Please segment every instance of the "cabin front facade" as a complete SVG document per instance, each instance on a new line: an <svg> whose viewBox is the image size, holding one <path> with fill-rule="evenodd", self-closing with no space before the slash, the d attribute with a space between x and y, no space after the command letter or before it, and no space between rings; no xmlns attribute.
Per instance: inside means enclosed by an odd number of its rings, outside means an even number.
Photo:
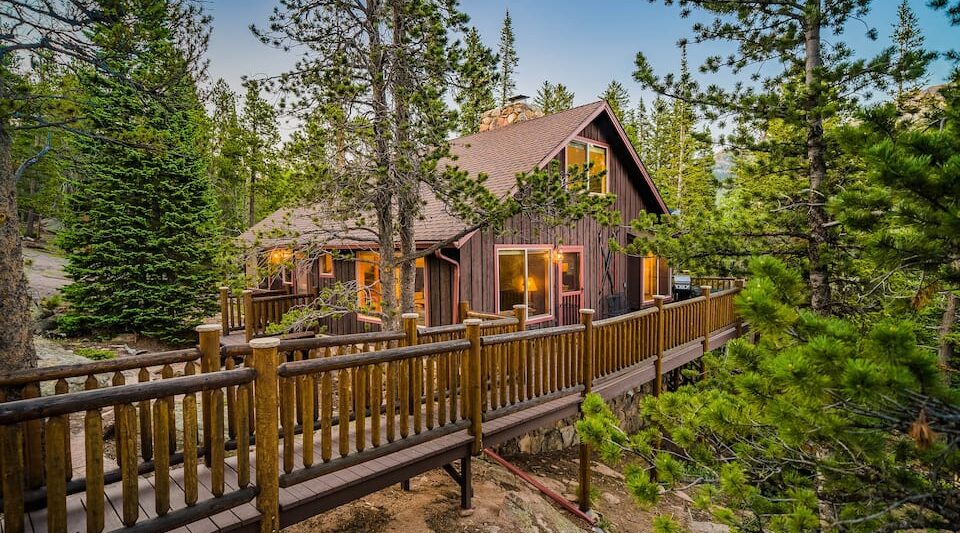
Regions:
<svg viewBox="0 0 960 533"><path fill-rule="evenodd" d="M579 308L596 308L599 318L628 312L653 304L655 295L670 296L671 280L667 263L655 257L629 257L610 250L610 239L625 245L632 237L628 227L605 228L588 218L571 227L555 228L535 227L521 214L508 222L506 230L498 235L486 230L473 232L417 261L416 309L425 325L443 325L462 321L459 302L469 302L470 309L495 314L511 312L514 304L528 304L528 324L545 326L570 324L579 320ZM504 126L450 141L455 165L473 175L488 174L487 186L497 194L509 194L518 173L546 167L555 161L562 169L591 162L593 171L604 169L606 173L590 179L591 192L616 194L615 208L626 223L643 211L660 214L669 212L608 104L601 101L542 117L516 122L516 107L504 109ZM339 281L368 287L378 285L377 252L347 239L326 239L323 245L328 252L284 270L278 278L298 294L312 294ZM323 220L308 208L279 211L253 227L245 236L251 243L256 235L291 226L300 237L297 243L274 240L261 250L261 261L279 263L290 257ZM435 199L425 204L423 220L417 221L416 232L419 247L424 249L464 231L463 223L447 214L442 204ZM380 328L378 319L352 313L325 323L328 334L348 334ZM357 291L359 304L378 305L376 293Z"/></svg>

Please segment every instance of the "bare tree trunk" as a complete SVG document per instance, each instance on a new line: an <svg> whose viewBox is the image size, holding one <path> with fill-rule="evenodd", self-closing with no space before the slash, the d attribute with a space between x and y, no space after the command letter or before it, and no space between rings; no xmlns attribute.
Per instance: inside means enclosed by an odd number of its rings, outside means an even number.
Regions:
<svg viewBox="0 0 960 533"><path fill-rule="evenodd" d="M0 321L0 373L7 373L13 370L36 366L36 358L32 337L31 316L30 312L31 301L24 269L17 211L15 178L11 152L12 148L12 141L7 123L0 121L0 307L2 314Z"/></svg>
<svg viewBox="0 0 960 533"><path fill-rule="evenodd" d="M399 185L397 195L397 210L401 257L409 257L415 252L416 244L414 221L418 207L419 192L416 171L411 157L407 157L409 150L409 129L410 103L409 92L413 90L409 85L407 73L409 58L405 49L406 17L404 1L392 0L390 5L393 19L393 73L392 80L395 128L395 150L394 179ZM414 299L416 279L416 260L405 260L400 265L400 310L405 313L415 311Z"/></svg>
<svg viewBox="0 0 960 533"><path fill-rule="evenodd" d="M949 365L953 357L954 353L953 346L947 338L956 323L957 315L957 296L951 291L946 292L946 307L942 316L941 324L938 330L938 359L941 364L945 366Z"/></svg>
<svg viewBox="0 0 960 533"><path fill-rule="evenodd" d="M828 243L829 235L826 227L827 215L825 208L825 196L821 190L826 179L827 169L825 157L825 147L822 116L823 92L817 71L822 66L821 49L821 14L819 0L809 0L805 24L805 62L806 108L808 129L807 134L807 149L809 189L808 196L808 216L810 227L807 255L810 264L808 277L811 291L811 309L821 314L826 314L830 311L831 295L829 272L821 254Z"/></svg>
<svg viewBox="0 0 960 533"><path fill-rule="evenodd" d="M249 227L252 227L256 223L255 210L255 193L256 173L255 169L251 168L251 172L249 186L249 197L248 201L249 209Z"/></svg>

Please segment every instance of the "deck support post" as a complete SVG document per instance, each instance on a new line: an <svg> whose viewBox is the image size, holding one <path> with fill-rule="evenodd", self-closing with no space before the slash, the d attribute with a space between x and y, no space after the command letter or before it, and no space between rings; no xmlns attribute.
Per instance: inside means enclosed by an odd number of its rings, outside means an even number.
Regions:
<svg viewBox="0 0 960 533"><path fill-rule="evenodd" d="M415 346L419 343L418 336L417 321L420 316L416 313L403 313L401 316L403 329L406 336L405 341L406 346ZM408 406L407 412L412 413L414 409L420 410L419 398L414 398L414 386L408 386L408 392L406 401ZM407 378L410 383L419 375L414 368L417 363L412 359L408 359L399 363L406 366L406 372ZM410 479L401 481L401 490L408 492L411 490L410 485Z"/></svg>
<svg viewBox="0 0 960 533"><path fill-rule="evenodd" d="M663 388L663 376L662 372L663 364L665 326L664 305L667 296L657 295L654 297L657 309L655 321L655 351L656 355L655 364L655 371L654 388L653 393L655 397L659 396L662 392Z"/></svg>
<svg viewBox="0 0 960 533"><path fill-rule="evenodd" d="M230 332L229 327L230 308L229 307L229 288L221 286L219 289L221 316L222 336L228 336Z"/></svg>
<svg viewBox="0 0 960 533"><path fill-rule="evenodd" d="M467 380L466 387L468 403L467 403L470 422L469 432L474 438L472 449L473 455L479 455L483 450L482 437L482 426L481 383L481 353L480 326L482 322L480 319L468 319L463 322L466 326L466 337L471 343L467 359L466 372Z"/></svg>
<svg viewBox="0 0 960 533"><path fill-rule="evenodd" d="M703 303L703 312L701 318L703 339L702 348L704 358L710 350L709 337L712 330L711 319L711 286L705 285L700 287L703 295L705 299ZM701 379L705 378L707 370L705 359L701 358Z"/></svg>
<svg viewBox="0 0 960 533"><path fill-rule="evenodd" d="M255 339L250 341L254 367L256 371L255 386L255 428L256 442L255 448L256 468L256 477L255 482L259 489L256 506L261 514L260 533L271 533L279 531L279 460L278 455L279 441L278 384L277 368L279 339L274 337Z"/></svg>
<svg viewBox="0 0 960 533"><path fill-rule="evenodd" d="M460 460L461 467L460 470L460 483L461 509L472 509L472 472L471 463L472 459L470 455L467 455Z"/></svg>
<svg viewBox="0 0 960 533"><path fill-rule="evenodd" d="M243 319L245 334L245 341L249 343L254 336L254 329L256 321L253 302L253 290L247 289L242 292L243 304Z"/></svg>
<svg viewBox="0 0 960 533"><path fill-rule="evenodd" d="M743 320L739 316L735 316L734 319L736 329L736 333L737 339L743 335ZM745 280L742 278L740 278L735 281L735 287L737 290L738 294L743 291L745 284Z"/></svg>
<svg viewBox="0 0 960 533"><path fill-rule="evenodd" d="M196 327L199 337L199 347L201 354L200 363L201 373L211 373L220 370L220 326L216 324L203 324ZM211 440L213 428L211 415L212 411L212 391L207 390L201 393L202 426L203 433L204 461L208 468L212 463L212 440Z"/></svg>
<svg viewBox="0 0 960 533"><path fill-rule="evenodd" d="M582 396L584 397L592 391L595 353L593 319L594 309L580 309L581 323L585 326L581 338L581 369L583 384ZM590 511L590 474L591 452L589 445L581 440L579 447L579 466L578 497L579 509L584 512ZM580 409L582 418L582 401Z"/></svg>

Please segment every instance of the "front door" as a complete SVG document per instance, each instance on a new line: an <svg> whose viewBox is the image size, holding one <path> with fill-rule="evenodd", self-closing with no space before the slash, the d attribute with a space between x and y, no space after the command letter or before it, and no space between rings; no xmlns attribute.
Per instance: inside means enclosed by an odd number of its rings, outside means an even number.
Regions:
<svg viewBox="0 0 960 533"><path fill-rule="evenodd" d="M642 258L631 255L627 255L627 278L626 282L627 304L630 310L637 310L641 308L643 291L642 282L643 278L642 273Z"/></svg>

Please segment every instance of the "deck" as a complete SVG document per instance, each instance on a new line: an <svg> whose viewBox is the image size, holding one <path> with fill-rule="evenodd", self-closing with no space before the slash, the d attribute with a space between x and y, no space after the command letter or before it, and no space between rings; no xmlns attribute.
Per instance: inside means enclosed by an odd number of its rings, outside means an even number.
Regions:
<svg viewBox="0 0 960 533"><path fill-rule="evenodd" d="M203 351L212 352L201 336L200 373L125 387L108 399L105 389L34 398L0 404L0 422L3 432L4 506L6 513L25 505L22 526L5 515L1 531L265 531L273 523L283 528L441 466L460 483L462 505L470 507L470 460L483 449L578 415L585 383L607 400L649 383L659 390L665 375L724 345L744 331L732 311L732 290L726 303L711 303L709 297L594 324L532 330L498 326L482 337L479 325L422 331L417 346L394 346L396 333L369 334L370 345L344 344L335 355L315 340L298 340L270 348L238 344L216 349L218 355L239 352L251 368L205 364ZM12 462L10 431L14 423L23 424L23 456L30 459L30 420L47 417L47 440L55 417L119 405L152 405L153 425L140 413L141 429L152 427L155 452L165 452L156 437L167 435L164 397L174 402L211 432L209 443L194 429L173 424L172 432L197 439L199 464L164 465L135 457L115 461L103 456L104 465L89 472L82 452L72 451L73 483L83 479L85 491L51 480L58 467L57 442L46 447L44 486L46 504L29 502L29 489L17 494L11 477L29 487L32 464ZM247 443L237 435L268 435L270 389L273 393L276 440ZM258 476L257 457L268 458L280 485L273 485ZM102 525L95 521L87 493L98 494L99 482L104 496ZM118 427L118 443L144 436L133 425ZM257 361L271 363L264 350L274 358L273 375L265 377ZM99 481L103 473L120 470L122 479ZM203 464L206 444L213 450L212 467ZM72 395L84 405L67 405L64 395ZM673 327L670 320L689 322L689 327ZM169 500L169 508L158 512L157 503ZM169 487L159 487L158 479L169 479ZM197 414L190 406L197 392ZM87 432L86 443L99 442ZM402 398L421 398L406 405ZM243 400L255 397L255 406ZM39 377L62 379L54 374Z"/></svg>

